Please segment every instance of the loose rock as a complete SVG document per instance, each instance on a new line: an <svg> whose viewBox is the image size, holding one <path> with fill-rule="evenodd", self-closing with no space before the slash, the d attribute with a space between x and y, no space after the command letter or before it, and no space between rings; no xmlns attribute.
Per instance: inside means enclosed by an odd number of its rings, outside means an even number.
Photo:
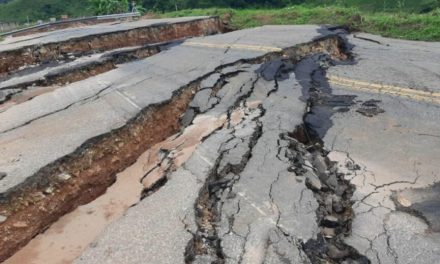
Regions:
<svg viewBox="0 0 440 264"><path fill-rule="evenodd" d="M331 196L327 196L325 200L325 204L327 213L332 214L333 208L333 200Z"/></svg>
<svg viewBox="0 0 440 264"><path fill-rule="evenodd" d="M52 194L54 192L55 188L53 186L49 186L51 187L46 188L43 193L47 195L50 194Z"/></svg>
<svg viewBox="0 0 440 264"><path fill-rule="evenodd" d="M308 171L305 176L306 178L306 185L311 189L314 191L320 191L322 187L322 184L318 177L314 174L312 172Z"/></svg>
<svg viewBox="0 0 440 264"><path fill-rule="evenodd" d="M328 215L326 216L325 216L322 222L322 225L326 227L333 228L338 227L339 225L339 219L337 217L329 215Z"/></svg>
<svg viewBox="0 0 440 264"><path fill-rule="evenodd" d="M72 178L72 176L70 174L66 173L62 173L58 175L57 178L62 181L66 181Z"/></svg>
<svg viewBox="0 0 440 264"><path fill-rule="evenodd" d="M412 205L411 201L410 201L403 196L399 195L397 198L397 201L401 206L406 207L410 207Z"/></svg>
<svg viewBox="0 0 440 264"><path fill-rule="evenodd" d="M28 226L28 224L26 222L22 221L18 221L14 223L13 226L17 228L23 228Z"/></svg>
<svg viewBox="0 0 440 264"><path fill-rule="evenodd" d="M2 223L6 221L7 219L7 217L3 215L0 215L0 223Z"/></svg>
<svg viewBox="0 0 440 264"><path fill-rule="evenodd" d="M330 258L335 259L343 259L349 256L349 251L345 249L346 250L342 250L338 248L334 245L333 244L329 244L328 246L328 250L327 254Z"/></svg>
<svg viewBox="0 0 440 264"><path fill-rule="evenodd" d="M314 167L316 168L319 174L325 174L327 169L327 166L324 157L323 157L319 154L314 157L313 162Z"/></svg>
<svg viewBox="0 0 440 264"><path fill-rule="evenodd" d="M342 213L344 210L344 206L342 205L340 197L339 197L335 195L332 198L332 207L334 211L334 212L338 213Z"/></svg>
<svg viewBox="0 0 440 264"><path fill-rule="evenodd" d="M326 238L332 238L336 235L335 230L334 228L329 228L325 227L324 229L323 227L321 234L322 232L322 235Z"/></svg>

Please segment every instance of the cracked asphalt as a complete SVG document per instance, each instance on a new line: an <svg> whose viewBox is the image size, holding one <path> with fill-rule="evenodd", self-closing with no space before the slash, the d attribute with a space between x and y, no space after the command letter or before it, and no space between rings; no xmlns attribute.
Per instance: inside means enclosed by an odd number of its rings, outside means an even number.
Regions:
<svg viewBox="0 0 440 264"><path fill-rule="evenodd" d="M107 225L100 234L68 263L228 263L437 263L440 258L440 165L439 93L440 73L440 44L389 39L362 33L352 34L319 26L265 26L257 28L186 40L183 44L171 46L150 57L120 65L115 69L50 91L0 112L0 186L0 193L4 196L31 180L40 169L84 147L85 142L120 129L150 106L169 104L179 91L194 84L196 88L181 118L180 132L170 137L175 140L202 122L206 127L202 139L189 146L184 142L171 149L159 149L156 167L136 176L145 187L139 200L117 219ZM32 262L33 256L42 259L35 244L10 259L6 263ZM37 239L45 239L43 232Z"/></svg>
<svg viewBox="0 0 440 264"><path fill-rule="evenodd" d="M373 99L378 100L378 104L385 112L371 118L359 115L354 112L355 108L346 113L337 114L333 118L333 126L324 137L324 141L332 151L347 155L362 167L350 180L356 187L354 209L355 216L351 235L345 240L368 257L374 263L436 263L440 259L439 234L435 229L439 220L435 215L438 211L437 207L440 197L434 188L440 179L440 167L437 161L440 156L440 139L437 134L438 128L439 105L393 95L350 91L357 96L356 100L365 101ZM416 90L437 92L440 68L439 64L435 62L440 55L435 43L412 42L388 39L365 34L365 36L381 42L381 45L350 37L350 42L355 45L353 52L357 55L357 64L348 66L337 66L329 69L328 74L364 80L389 85L402 86ZM332 84L333 93L347 93L346 88ZM429 208L421 206L418 210L407 210L418 203L430 204ZM419 193L415 201L415 192Z"/></svg>

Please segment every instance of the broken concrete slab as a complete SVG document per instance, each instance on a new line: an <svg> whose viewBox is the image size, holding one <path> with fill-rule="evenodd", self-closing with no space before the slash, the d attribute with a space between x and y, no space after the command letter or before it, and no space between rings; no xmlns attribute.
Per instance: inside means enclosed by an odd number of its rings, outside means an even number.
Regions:
<svg viewBox="0 0 440 264"><path fill-rule="evenodd" d="M178 131L180 127L177 123L180 116L184 114L192 96L197 90L201 81L209 75L221 70L222 64L239 69L243 59L249 60L257 58L268 52L251 50L246 52L239 50L232 50L225 53L223 48L214 50L189 46L178 46L160 54L160 58L151 57L147 59L123 65L117 69L95 77L60 88L52 92L41 95L32 100L12 107L0 114L2 119L2 142L15 142L13 147L7 144L1 144L5 150L2 154L8 155L10 161L4 166L8 176L1 181L3 201L9 203L17 197L16 193L28 194L32 206L37 206L32 195L40 186L52 183L60 173L71 173L74 182L86 180L96 187L96 192L88 192L89 196L81 196L81 192L75 191L72 195L81 197L58 212L62 214L83 203L83 199L93 199L103 193L107 186L113 182L115 174L125 166L132 163L142 150ZM309 52L320 51L338 55L338 37L328 37L307 45L301 53L296 53L294 59L299 59ZM247 84L237 92L219 90L219 95L230 100L229 105L239 103L252 87ZM49 198L40 200L38 207L57 208L47 203L67 200L67 198L57 199L58 195L71 193L63 189L73 185L60 184ZM292 44L311 39L319 35L316 28L307 35L303 35L299 38L280 32L280 39L290 39ZM118 153L124 156L122 160L111 155L105 155L105 162L113 165L104 167L90 160L102 160L101 151L90 150L99 145L106 149L106 153ZM33 229L26 234L34 236L41 225L47 226L46 221L52 221L59 216L54 213L38 219L42 221L27 227ZM213 108L214 114L223 114L228 107L223 102ZM103 183L92 177L78 177L89 173L96 175L106 175ZM169 115L168 110L171 114L163 126L152 125L164 119L163 115ZM244 75L238 75L239 80L246 82L251 80ZM130 144L125 144L122 138L134 137ZM246 64L244 68L251 72L256 70ZM16 136L24 137L28 140L15 141ZM67 163L73 166L68 168L59 166ZM95 168L84 168L82 164L88 164ZM139 137L139 134L149 133L152 135ZM178 64L174 63L176 59L185 63ZM86 160L73 162L77 158ZM145 68L151 69L146 75ZM9 223L16 221L11 217ZM279 44L282 49L284 44Z"/></svg>
<svg viewBox="0 0 440 264"><path fill-rule="evenodd" d="M159 43L155 44L142 46L121 48L101 53L93 54L79 58L75 60L60 64L43 68L39 71L35 71L29 74L18 74L1 82L0 85L0 90L15 89L19 88L24 89L28 86L41 85L38 81L49 81L46 79L53 79L62 75L66 75L76 70L93 70L93 65L100 65L109 62L116 64L135 59L138 53L144 52L151 55L159 53L162 46L163 48L170 43ZM149 56L147 55L143 57L139 56L136 58L139 59ZM70 82L67 79L66 82Z"/></svg>
<svg viewBox="0 0 440 264"><path fill-rule="evenodd" d="M119 127L123 125L140 110L150 105L158 104L170 98L173 91L208 73L213 71L222 64L230 63L245 58L261 56L265 52L249 51L245 52L233 50L226 54L220 49L207 49L183 46L179 46L165 52L158 56L123 65L119 68L104 74L60 88L50 93L39 96L28 102L15 106L0 114L0 131L4 142L16 137L16 132L23 136L28 132L34 134L40 134L43 141L46 135L37 131L51 127L56 129L61 141L57 142L55 134L50 135L50 141L43 144L37 143L40 137L27 138L37 144L31 147L32 143L22 141L23 146L10 148L3 144L5 160L21 157L18 162L5 164L5 171L11 175L1 182L1 192L6 191L18 183L28 175L35 173L37 169L71 152L88 139ZM308 37L303 35L298 39L294 36L286 35L284 31L280 31L280 35L285 36L281 40L286 38L291 40L291 44L305 41L319 35L316 31L311 30ZM44 146L45 150L39 154L28 152L25 146L36 150L37 145ZM68 126L61 127L58 120L64 120ZM73 141L67 144L64 150L62 142L66 142L66 138ZM89 112L95 112L97 115L86 117ZM282 41L279 47L283 47L289 41ZM21 153L9 153L5 150L18 151ZM80 134L74 127L82 127ZM177 60L184 63L178 64L173 62ZM195 69L187 72L188 67ZM40 156L37 160L30 157ZM95 127L96 123L100 123L100 127ZM53 145L53 150L46 149ZM168 66L160 66L169 62ZM293 26L292 33L297 29ZM197 51L197 56L192 55ZM241 34L247 34L246 30ZM215 55L217 60L212 59ZM147 72L142 71L147 68Z"/></svg>
<svg viewBox="0 0 440 264"><path fill-rule="evenodd" d="M194 236L188 243L182 259L176 258L175 262L203 263L207 262L244 263L262 263L266 260L273 261L283 257L280 252L267 251L268 244L277 242L274 233L288 237L281 245L274 246L282 251L281 247L296 248L289 253L289 259L307 263L309 258L303 248L301 241L315 239L319 231L316 215L318 205L314 193L308 189L304 181L298 181L296 175L288 170L292 162L281 155L290 142L284 142L280 135L292 132L303 123L303 117L307 102L301 101L302 88L295 78L294 73L280 80L265 81L258 69L265 66L259 63L260 67L242 68L239 74L229 79L218 91L220 102L204 114L219 115L237 107L243 108L244 116L233 123L232 114L228 114L230 124L217 132L229 131L220 148L216 152L217 159L212 170L205 174L206 181L194 206L195 221L188 224L187 229ZM100 262L110 260L105 255L115 238L112 229L132 229L121 221L112 224L98 240L99 249L89 248L86 253L78 259L78 263ZM343 259L351 259L353 253L348 251ZM155 243L149 240L148 231L143 235L148 243ZM171 247L162 248L165 256ZM116 262L122 260L115 253ZM136 206L131 210L139 210ZM159 260L167 264L165 259ZM170 178L174 177L171 171ZM165 190L161 188L158 192Z"/></svg>
<svg viewBox="0 0 440 264"><path fill-rule="evenodd" d="M330 85L325 76L328 71L343 72L348 76L359 70L367 70L363 64L340 65L337 59L350 59L341 37L327 35L328 30L305 27L278 27L265 27L204 38L190 40L166 52L84 81L76 87L81 93L77 99L66 99L55 106L48 106L58 91L66 91L72 84L0 113L5 123L0 137L17 144L18 138L26 143L19 146L29 152L44 149L55 151L61 147L47 144L49 139L66 148L63 153L42 152L45 160L30 165L21 155L8 163L37 170L42 166L54 170L57 181L61 181L60 172L68 173L70 181L91 178L92 194L98 196L111 184L115 173L131 164L144 148L169 136L177 140L202 117L227 120L203 138L202 143L177 166L173 161L179 159L179 153L169 149L159 151L156 169L148 170L140 182L146 188L142 193L142 200L118 220L109 225L97 240L77 259L77 263L136 263L151 259L156 263L244 263L316 262L357 263L394 263L414 260L411 256L423 255L423 261L434 261L438 256L438 233L427 234L428 227L423 218L397 211L391 196L393 191L401 194L400 205L412 206L415 201L404 188L425 187L438 181L435 161L439 155L437 149L429 149L426 144L435 144L436 135L423 140L413 140L414 129L436 131L436 107L388 96L373 97L371 93L347 91L336 85ZM42 188L37 190L47 197L41 201L31 200L40 208L51 208L43 202L57 196L59 186L43 185L54 181L43 168L38 178L24 172L20 183L9 183L12 189L37 179ZM12 228L30 228L29 224L15 214L6 214L6 225ZM363 103L365 107L381 107L385 112L368 118L356 112ZM312 44L300 44L303 38L307 40L317 32L325 32L326 39L315 40ZM65 213L86 200L68 197L75 201L68 210L50 212L50 216ZM103 75L107 83L91 92L91 88ZM100 112L108 127L95 129ZM414 118L426 109L430 110L422 120L414 123ZM116 118L106 115L126 107ZM72 138L80 130L85 130L75 142ZM360 42L354 51L361 49L365 40L357 38ZM36 219L33 223L41 226L49 224ZM43 104L45 109L34 114L31 106L41 110ZM18 109L31 117L20 117ZM382 151L388 143L395 148ZM317 182L311 186L310 181L311 174ZM401 152L402 137L407 144ZM81 166L72 166L77 157ZM14 170L5 171L7 179ZM5 201L10 198L6 187ZM271 38L267 38L266 30L270 30ZM297 47L282 50L293 44ZM59 163L51 163L60 156ZM302 31L302 37L293 33Z"/></svg>
<svg viewBox="0 0 440 264"><path fill-rule="evenodd" d="M307 259L300 246L300 241L315 236L317 231L315 212L317 206L312 194L303 183L297 182L294 174L287 172L288 164L277 159L279 134L291 130L302 121L302 112L305 104L297 99L300 92L299 85L290 86L291 81L280 83L276 92L275 82L253 81L247 77L242 79L239 75L232 78L225 87L231 94L239 94L244 83L254 83L245 97L241 97L241 104L245 109L244 118L235 125L218 131L200 146L201 149L213 139L222 142L221 147L211 147L210 155L216 156L217 161L211 161L212 170L197 170L207 182L196 202L191 198L187 199L189 204L195 203L195 220L185 221L187 231L193 233L194 238L190 242L180 243L180 248L186 248L185 253L187 261L202 262L215 257L216 246L207 242L209 236L214 237L218 234L224 254L228 263L234 263L240 260L249 264L265 260L271 261L279 256L277 252L273 255L265 252L265 245L271 234L289 233L292 237L284 242L274 240L275 247L295 247L297 252L290 252L290 258L303 260ZM130 232L133 227L122 220L109 227L95 245L87 250L76 263L121 262L123 256L140 246L129 241L125 242L124 249L119 248L105 258L105 252L109 252L110 241L114 241L114 228ZM165 253L176 250L171 246L180 240L174 239L172 243L161 246L162 255L155 256L157 262L164 263L178 262L183 256L175 256ZM221 97L221 102L205 114L216 115L223 113L235 105L232 97ZM217 181L230 174L236 175L218 189L208 181ZM139 228L143 242L149 244L152 237L148 235L149 231L143 228ZM155 230L172 238L176 235L167 232L168 228L155 226ZM177 170L169 175L171 181L181 176ZM246 108L262 101L263 111L258 108ZM154 252L136 253L144 259ZM210 219L210 214L215 213L221 215L221 219ZM211 203L217 199L223 199L221 207ZM142 213L141 206L135 206L131 210ZM273 167L279 167L280 173L273 173ZM168 189L162 188L157 193L167 193ZM191 168L193 162L183 165L187 169ZM298 201L292 209L289 201ZM150 203L152 196L140 203ZM309 227L304 229L304 222L309 223ZM210 221L220 222L211 226ZM199 153L193 157L199 161ZM274 90L272 94L267 98L268 92ZM233 138L240 139L232 144ZM285 199L287 194L292 199ZM256 72L252 69L248 74ZM292 192L292 187L297 190Z"/></svg>
<svg viewBox="0 0 440 264"><path fill-rule="evenodd" d="M363 33L360 33L355 36L376 40L380 42L380 44L357 38L352 35L348 36L349 42L354 45L354 53L357 56L356 65L346 72L343 67L338 67L332 68L329 72L329 76L346 77L362 81L373 81L377 83L388 85L394 85L398 87L407 87L424 91L439 92L438 82L440 69L438 62L440 59L439 44L435 42L411 41L386 38L380 36Z"/></svg>
<svg viewBox="0 0 440 264"><path fill-rule="evenodd" d="M61 59L66 60L73 56L83 55L88 53L99 52L125 47L128 45L133 46L143 45L180 39L182 38L209 35L222 32L222 26L218 18L214 17L189 17L185 18L164 19L156 20L141 20L133 22L127 22L107 25L103 24L80 28L67 29L23 37L9 38L0 43L0 53L2 58L0 61L0 75L31 65L45 63Z"/></svg>
<svg viewBox="0 0 440 264"><path fill-rule="evenodd" d="M353 209L355 215L351 234L346 241L368 257L372 263L429 263L438 257L438 245L439 233L428 233L429 228L423 216L408 208L409 215L396 210L412 206L411 199L430 199L417 190L430 190L430 186L440 181L440 171L436 161L440 156L439 148L432 146L440 146L439 136L432 132L437 130L436 117L439 113L438 105L425 101L421 101L416 97L400 96L398 90L393 93L383 93L376 89L362 89L368 85L373 88L380 84L407 88L417 92L438 92L438 83L440 78L435 72L440 70L440 65L436 59L438 55L438 43L415 42L389 39L362 34L366 37L379 40L380 44L352 37L348 38L355 45L353 52L358 56L354 65L342 65L329 68L328 75L333 93L340 94L350 93L357 96L355 106L347 111L335 114L332 119L333 125L324 138L324 142L333 150L332 159L353 168L353 162L360 166L345 177L356 186ZM380 114L367 117L356 112L357 108L372 101L383 110ZM340 76L352 80L350 88L342 83L332 82L333 76ZM434 197L431 201L435 204L438 199ZM419 195L410 195L413 191ZM401 193L408 195L396 196Z"/></svg>

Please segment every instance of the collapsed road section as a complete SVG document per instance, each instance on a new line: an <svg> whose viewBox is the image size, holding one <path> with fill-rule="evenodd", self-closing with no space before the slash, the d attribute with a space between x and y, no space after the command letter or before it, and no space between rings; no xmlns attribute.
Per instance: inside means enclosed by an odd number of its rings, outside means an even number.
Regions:
<svg viewBox="0 0 440 264"><path fill-rule="evenodd" d="M350 153L336 150L337 140L329 142L327 136L345 124L338 119L348 114L355 122L360 118L381 119L389 110L377 98L360 100L350 91L333 89L325 75L334 68L357 67L345 36L317 26L267 26L214 36L192 39L148 58L127 63L109 71L37 96L32 100L14 105L0 113L1 179L0 230L4 237L0 241L1 259L9 263L197 263L399 263L401 251L397 247L408 233L396 232L397 217L391 213L385 217L382 233L373 238L366 238L359 220L373 213L376 220L384 210L393 210L389 204L370 205L365 202L385 188L399 184L414 184L419 178L374 185L374 190L361 199L360 195L368 191L366 169L351 158ZM393 199L401 213L421 214L434 232L436 228L435 215L429 210L439 190L435 184L430 190L430 199L416 199L423 189L395 192ZM434 259L437 251L425 252L424 259ZM383 251L374 243L385 242ZM358 212L366 206L373 206L366 211ZM429 250L437 243L430 241ZM363 239L371 243L359 243Z"/></svg>
<svg viewBox="0 0 440 264"><path fill-rule="evenodd" d="M59 101L38 112L33 111L35 106L60 95L52 93L43 94L28 102L14 106L2 113L2 142L8 162L3 168L5 174L2 180L2 199L1 214L5 218L0 227L5 236L2 242L2 258L6 258L25 244L33 237L44 230L61 216L81 205L89 202L104 193L107 187L115 181L115 175L136 161L140 154L155 144L178 132L181 128L179 122L180 118L192 120L191 113L200 113L202 107L189 106L192 97L201 87L200 81L214 73L234 70L225 76L235 76L245 82L254 75L252 70L248 76L239 73L243 70L234 69L238 65L250 63L250 69L254 68L253 64L277 58L284 55L295 62L312 53L324 52L336 58L345 56L341 48L343 44L338 36L329 36L306 44L287 49L281 54L275 53L260 57L264 52L249 51L246 59L240 51L229 51L204 49L197 51L199 58L218 56L209 64L196 64L193 71L184 71L176 69L167 69L173 72L176 79L166 83L163 77L170 78L159 65L168 60L172 62L180 58L182 62L193 63L186 59L196 48L179 46L148 59L126 64L115 70L83 81L80 89L75 91L79 98L63 97L68 101ZM243 86L239 91L239 97L232 86L229 92L224 89L231 80L212 89L226 101L222 103L212 97L211 106L213 113L230 116L229 109L238 106L246 97L252 95L253 86ZM319 36L317 28L305 27L304 32L308 34L299 39L287 35L286 43L302 43ZM36 149L40 154L37 162L30 158ZM231 33L228 38L240 39L242 33ZM70 85L57 90L58 93L69 92ZM31 140L13 140L20 134ZM60 123L60 119L66 124L53 126L46 122ZM26 137L27 132L41 135L38 137ZM49 127L55 130L49 135L43 131ZM60 148L61 141L67 143L64 148ZM103 114L88 115L92 111ZM256 112L263 113L263 110L257 107ZM14 148L7 147L10 143L15 144ZM82 133L73 127L81 127ZM38 151L41 147L45 148L44 152ZM189 65L181 65L186 70ZM144 68L152 69L145 73ZM50 144L43 142L50 139ZM218 40L212 36L213 42ZM180 87L175 84L183 83ZM99 82L106 79L106 83Z"/></svg>
<svg viewBox="0 0 440 264"><path fill-rule="evenodd" d="M88 53L107 51L128 46L136 46L168 41L189 37L201 36L214 34L222 32L222 25L219 19L214 17L200 17L198 18L180 18L164 20L141 20L129 23L122 23L114 25L109 24L92 26L79 29L68 29L35 35L6 39L0 43L0 75L4 75L18 69L32 65L46 64L58 60L67 60L72 56L78 57Z"/></svg>
<svg viewBox="0 0 440 264"><path fill-rule="evenodd" d="M304 88L295 77L294 69L298 69L298 63L316 54L322 54L320 61L324 66L326 60L347 60L343 40L337 36L332 36L266 56L262 59L246 60L227 66L235 75L222 81L223 69L219 69L216 85L199 90L191 104L196 117L207 116L214 117L227 116L226 124L207 136L184 165L163 173L167 180L134 207L119 221L109 227L100 238L75 263L117 263L123 261L136 264L146 258L152 263L183 263L182 252L186 263L340 263L369 263L369 260L343 242L343 237L350 232L352 187L337 170L336 163L329 162L322 147L316 146L313 139L307 149L295 137L305 140L298 134L311 134L310 130L299 132L298 127L304 127L304 115L309 113ZM321 203L329 198L333 201L337 212L328 211ZM303 70L309 79L317 72L312 67ZM142 217L143 212L155 212L146 219ZM126 240L120 236L124 233L130 233ZM324 173L332 167L332 173ZM112 243L118 237L120 243ZM312 242L320 239L324 242ZM307 175L299 171L305 170Z"/></svg>
<svg viewBox="0 0 440 264"><path fill-rule="evenodd" d="M41 94L52 91L64 85L80 81L111 70L117 68L117 65L144 58L154 55L171 46L178 44L181 40L169 42L148 45L124 48L114 50L82 57L72 61L46 68L33 72L25 74L21 73L13 75L9 78L0 83L0 111L4 111L13 105L27 101Z"/></svg>

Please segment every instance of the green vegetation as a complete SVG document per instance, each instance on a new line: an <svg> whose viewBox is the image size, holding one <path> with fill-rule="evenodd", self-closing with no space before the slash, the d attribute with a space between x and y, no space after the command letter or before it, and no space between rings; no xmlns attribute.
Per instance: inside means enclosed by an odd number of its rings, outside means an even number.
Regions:
<svg viewBox="0 0 440 264"><path fill-rule="evenodd" d="M90 3L93 11L98 15L112 14L117 13L122 13L127 11L128 4L128 0L89 0Z"/></svg>
<svg viewBox="0 0 440 264"><path fill-rule="evenodd" d="M217 15L230 20L230 25L234 28L240 29L270 24L278 25L293 24L322 24L345 25L352 29L382 35L388 37L416 40L440 41L440 8L424 14L419 14L403 12L362 12L357 8L350 8L337 6L317 7L298 5L280 9L223 9L219 8L186 10L164 13L159 16L164 17L192 16L199 15Z"/></svg>
<svg viewBox="0 0 440 264"><path fill-rule="evenodd" d="M356 7L362 10L378 12L379 11L397 11L420 12L429 12L440 6L440 0L139 0L146 9L158 11L165 11L200 8L212 8L210 7L224 8L280 8L294 5L303 4L318 6L332 6L336 5L344 7Z"/></svg>
<svg viewBox="0 0 440 264"><path fill-rule="evenodd" d="M46 20L51 17L59 17L65 14L71 17L78 17L90 15L93 13L87 0L13 0L5 4L0 4L0 22L18 22L20 23L27 22L27 20L34 21L41 19Z"/></svg>
<svg viewBox="0 0 440 264"><path fill-rule="evenodd" d="M424 13L429 12L439 7L440 7L440 0L341 0L337 1L331 0L311 0L310 2L317 4L331 5L336 3L340 6L347 7L357 7L362 10L372 11L377 12L396 11L404 11L411 12Z"/></svg>

